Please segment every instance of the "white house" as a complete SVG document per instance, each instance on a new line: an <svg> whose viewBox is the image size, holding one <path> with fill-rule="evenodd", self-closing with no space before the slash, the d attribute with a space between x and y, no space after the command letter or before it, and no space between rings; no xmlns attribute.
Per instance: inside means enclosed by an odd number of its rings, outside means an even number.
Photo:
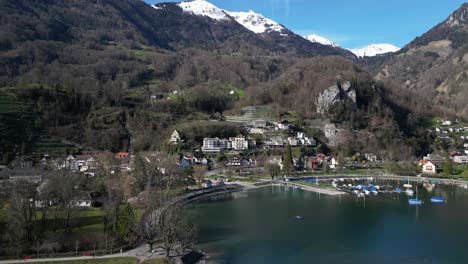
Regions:
<svg viewBox="0 0 468 264"><path fill-rule="evenodd" d="M169 142L172 144L176 144L180 142L181 140L180 133L176 130L174 130L174 131L171 135Z"/></svg>
<svg viewBox="0 0 468 264"><path fill-rule="evenodd" d="M452 122L448 120L444 120L442 123L442 125L447 126L453 125L452 124Z"/></svg>
<svg viewBox="0 0 468 264"><path fill-rule="evenodd" d="M331 157L328 162L328 165L330 169L336 169L337 165L338 167L338 163L337 160L333 157Z"/></svg>
<svg viewBox="0 0 468 264"><path fill-rule="evenodd" d="M434 175L437 174L436 165L430 161L424 160L426 161L423 161L422 169L422 173L425 174L430 174Z"/></svg>

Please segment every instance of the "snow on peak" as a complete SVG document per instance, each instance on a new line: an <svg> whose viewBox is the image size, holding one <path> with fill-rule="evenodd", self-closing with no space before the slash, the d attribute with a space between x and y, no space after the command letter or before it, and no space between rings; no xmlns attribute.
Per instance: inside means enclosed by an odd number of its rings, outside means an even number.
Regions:
<svg viewBox="0 0 468 264"><path fill-rule="evenodd" d="M286 29L278 23L268 18L267 18L260 14L254 12L254 11L250 10L249 12L227 12L230 16L234 18L238 23L242 25L249 30L255 33L260 33L281 32Z"/></svg>
<svg viewBox="0 0 468 264"><path fill-rule="evenodd" d="M192 0L194 1L190 1L178 3L178 6L182 8L184 12L186 12L191 13L195 15L206 16L212 18L212 19L221 21L222 20L228 20L230 19L228 15L227 15L225 11L208 2L204 0Z"/></svg>
<svg viewBox="0 0 468 264"><path fill-rule="evenodd" d="M366 47L358 49L348 49L358 57L370 57L375 56L379 54L382 54L391 52L395 52L401 49L391 44L371 44Z"/></svg>
<svg viewBox="0 0 468 264"><path fill-rule="evenodd" d="M334 47L338 47L338 45L330 40L323 37L315 34L310 34L312 35L304 36L305 40L306 39L310 41L310 42L317 43L324 45L332 46Z"/></svg>

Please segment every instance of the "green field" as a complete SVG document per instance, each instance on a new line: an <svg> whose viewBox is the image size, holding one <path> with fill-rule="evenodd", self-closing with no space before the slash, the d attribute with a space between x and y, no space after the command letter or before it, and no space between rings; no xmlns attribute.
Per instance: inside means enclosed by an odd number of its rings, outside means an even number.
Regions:
<svg viewBox="0 0 468 264"><path fill-rule="evenodd" d="M140 263L138 259L131 257L122 257L120 258L97 259L84 260L64 261L60 261L40 262L32 262L32 263L53 264L61 263L72 264L136 264Z"/></svg>

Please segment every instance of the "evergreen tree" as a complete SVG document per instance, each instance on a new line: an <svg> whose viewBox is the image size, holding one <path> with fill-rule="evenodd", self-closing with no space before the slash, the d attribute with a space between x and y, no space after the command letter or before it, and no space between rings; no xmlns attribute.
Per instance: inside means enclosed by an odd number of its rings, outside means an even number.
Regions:
<svg viewBox="0 0 468 264"><path fill-rule="evenodd" d="M120 238L124 240L128 240L133 228L135 224L135 219L136 217L134 212L133 209L130 204L126 203L127 204L123 205L121 210L120 210L116 228L116 232Z"/></svg>
<svg viewBox="0 0 468 264"><path fill-rule="evenodd" d="M287 173L290 173L294 171L295 170L293 161L292 152L291 146L288 144L283 155L283 171Z"/></svg>
<svg viewBox="0 0 468 264"><path fill-rule="evenodd" d="M443 165L443 171L446 176L449 176L453 174L453 165L451 160L448 154L445 159L445 161Z"/></svg>

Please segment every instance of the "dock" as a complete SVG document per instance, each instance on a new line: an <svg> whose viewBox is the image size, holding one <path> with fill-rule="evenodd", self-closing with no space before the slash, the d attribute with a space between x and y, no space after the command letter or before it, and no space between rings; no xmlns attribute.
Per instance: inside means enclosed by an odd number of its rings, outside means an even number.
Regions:
<svg viewBox="0 0 468 264"><path fill-rule="evenodd" d="M297 183L289 183L286 185L291 186L296 186L302 189L302 190L314 192L327 195L335 196L340 195L347 194L347 193L342 191L324 188L310 186Z"/></svg>

